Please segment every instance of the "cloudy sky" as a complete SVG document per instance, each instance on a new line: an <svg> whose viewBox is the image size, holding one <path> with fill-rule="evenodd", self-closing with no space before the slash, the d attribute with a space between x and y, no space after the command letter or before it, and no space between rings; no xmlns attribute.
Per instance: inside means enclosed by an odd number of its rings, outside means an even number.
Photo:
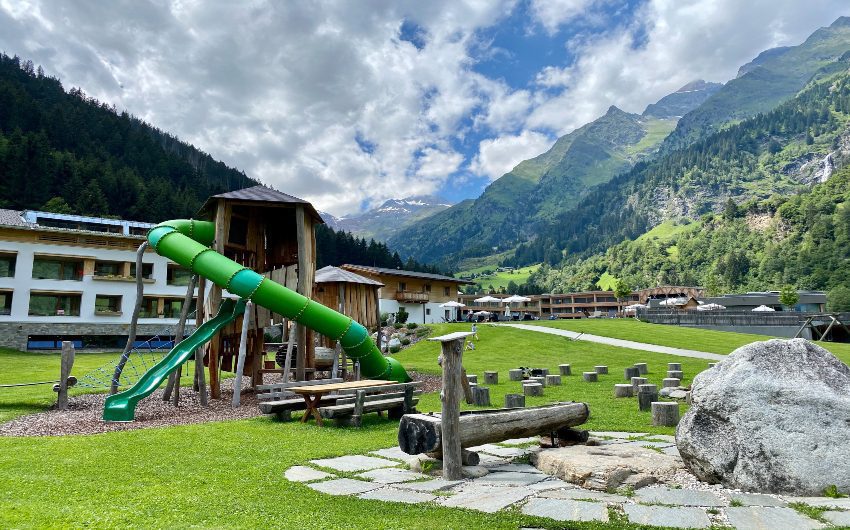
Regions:
<svg viewBox="0 0 850 530"><path fill-rule="evenodd" d="M850 12L847 0L456 0L222 1L0 0L0 50L31 59L70 88L75 86L193 144L266 184L313 201L318 208L338 215L355 212L389 198L436 192L453 201L477 196L485 186L520 161L546 151L555 138L599 116L612 104L634 113L693 79L724 81L734 77L738 67L766 48L800 43L815 30Z"/></svg>

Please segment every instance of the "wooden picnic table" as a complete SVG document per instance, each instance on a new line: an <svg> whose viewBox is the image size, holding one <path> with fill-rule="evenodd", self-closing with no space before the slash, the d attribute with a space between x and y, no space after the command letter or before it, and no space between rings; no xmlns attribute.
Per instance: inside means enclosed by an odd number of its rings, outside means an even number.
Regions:
<svg viewBox="0 0 850 530"><path fill-rule="evenodd" d="M323 424L321 416L318 409L322 396L335 391L355 389L397 384L395 381L379 380L364 380L357 381L308 386L292 387L288 388L287 390L302 396L306 404L306 409L300 423L305 423L311 414L316 419L317 425L322 426Z"/></svg>

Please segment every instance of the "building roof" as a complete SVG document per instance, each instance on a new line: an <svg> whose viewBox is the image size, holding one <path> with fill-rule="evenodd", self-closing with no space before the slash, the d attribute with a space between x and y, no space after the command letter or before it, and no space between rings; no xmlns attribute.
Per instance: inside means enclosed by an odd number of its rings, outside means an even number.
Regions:
<svg viewBox="0 0 850 530"><path fill-rule="evenodd" d="M306 206L308 212L317 220L322 223L324 222L321 217L310 202L287 194L262 185L258 185L252 187L236 190L215 195L209 198L200 209L199 212L203 212L212 206L216 199L224 199L236 201L254 202L272 204L302 204Z"/></svg>
<svg viewBox="0 0 850 530"><path fill-rule="evenodd" d="M25 222L22 211L4 209L0 209L0 225L5 226L26 227L30 227L29 223Z"/></svg>
<svg viewBox="0 0 850 530"><path fill-rule="evenodd" d="M375 274L395 276L422 279L428 279L438 281L444 281L462 284L473 284L474 282L436 274L410 271L398 269L394 269L370 266L348 264L344 264L341 268L348 269L353 269L359 271L369 272Z"/></svg>
<svg viewBox="0 0 850 530"><path fill-rule="evenodd" d="M385 285L383 283L370 279L340 268L331 266L327 266L316 271L315 276L315 283L334 283L336 282L372 285L380 287Z"/></svg>
<svg viewBox="0 0 850 530"><path fill-rule="evenodd" d="M50 231L55 232L85 234L96 234L109 237L120 237L138 239L143 239L143 235L130 233L130 228L137 228L146 230L156 225L149 223L137 221L68 214L30 210L20 211L16 210L0 209L0 226L32 230Z"/></svg>

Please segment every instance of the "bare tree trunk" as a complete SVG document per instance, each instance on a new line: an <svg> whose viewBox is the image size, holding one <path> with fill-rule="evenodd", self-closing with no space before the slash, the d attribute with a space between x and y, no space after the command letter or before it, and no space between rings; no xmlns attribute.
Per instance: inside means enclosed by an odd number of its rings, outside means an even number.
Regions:
<svg viewBox="0 0 850 530"><path fill-rule="evenodd" d="M133 348L136 338L138 320L143 300L143 295L144 287L142 274L143 262L143 257L149 242L145 241L138 247L136 259L136 302L132 316L129 329L127 342L117 365L114 371L110 389L110 394L115 394L118 389L121 376L125 365Z"/></svg>
<svg viewBox="0 0 850 530"><path fill-rule="evenodd" d="M187 320L192 299L194 296L195 287L197 282L197 276L193 274L191 278L184 298L178 323L175 331L174 342L175 347L183 340L185 331L185 325ZM174 398L173 402L174 406L178 406L179 402L179 382L182 375L182 365L169 376L168 383L163 395L163 401L167 402L171 399L172 391L174 394Z"/></svg>

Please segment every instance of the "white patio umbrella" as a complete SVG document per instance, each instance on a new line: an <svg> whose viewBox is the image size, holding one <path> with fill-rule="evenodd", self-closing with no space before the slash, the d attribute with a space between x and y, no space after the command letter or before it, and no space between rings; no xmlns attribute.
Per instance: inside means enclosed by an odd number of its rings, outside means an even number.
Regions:
<svg viewBox="0 0 850 530"><path fill-rule="evenodd" d="M623 312L626 313L635 313L639 308L643 308L648 307L644 304L636 303L637 304L632 304L623 308Z"/></svg>
<svg viewBox="0 0 850 530"><path fill-rule="evenodd" d="M501 299L488 295L485 296L480 298L478 298L473 300L473 302L480 303L484 303L499 302L502 300Z"/></svg>
<svg viewBox="0 0 850 530"><path fill-rule="evenodd" d="M457 320L459 316L459 308L466 306L460 302L454 301L449 301L439 305L439 307L444 308L455 308L455 319Z"/></svg>
<svg viewBox="0 0 850 530"><path fill-rule="evenodd" d="M753 312L773 312L776 310L772 308L765 305L761 305L751 310Z"/></svg>
<svg viewBox="0 0 850 530"><path fill-rule="evenodd" d="M685 303L687 301L680 298L671 298L663 300L659 304L659 305L664 306L681 305Z"/></svg>
<svg viewBox="0 0 850 530"><path fill-rule="evenodd" d="M519 295L513 295L508 297L501 300L502 302L506 304L505 311L505 316L511 316L510 304L515 302L519 303L520 302L527 302L531 300L530 298Z"/></svg>
<svg viewBox="0 0 850 530"><path fill-rule="evenodd" d="M696 310L703 311L722 310L726 309L726 306L720 305L722 304L712 303L707 303L709 304L700 305Z"/></svg>

